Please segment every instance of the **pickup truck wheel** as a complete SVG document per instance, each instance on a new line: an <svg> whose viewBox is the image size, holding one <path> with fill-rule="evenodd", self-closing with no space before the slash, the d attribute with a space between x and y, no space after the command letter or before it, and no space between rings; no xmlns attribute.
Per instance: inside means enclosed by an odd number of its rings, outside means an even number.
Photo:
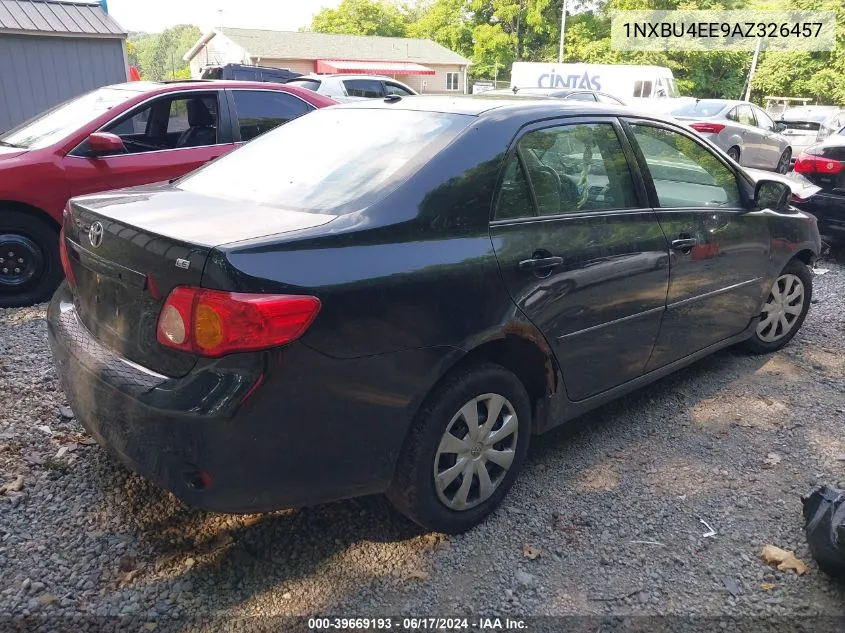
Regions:
<svg viewBox="0 0 845 633"><path fill-rule="evenodd" d="M59 255L58 236L54 228L43 221L26 213L14 210L0 209L0 308L16 307L30 305L48 300L58 286L63 276Z"/></svg>
<svg viewBox="0 0 845 633"><path fill-rule="evenodd" d="M393 483L387 492L387 497L396 509L426 529L448 533L460 533L478 524L499 505L520 471L527 452L531 429L531 407L525 388L515 375L497 364L482 364L463 369L448 377L429 399L420 412L400 455Z"/></svg>

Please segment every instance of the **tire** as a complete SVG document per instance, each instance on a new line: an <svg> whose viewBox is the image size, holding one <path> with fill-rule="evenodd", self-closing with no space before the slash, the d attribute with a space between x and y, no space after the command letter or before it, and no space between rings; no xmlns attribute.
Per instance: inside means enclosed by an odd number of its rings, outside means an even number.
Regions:
<svg viewBox="0 0 845 633"><path fill-rule="evenodd" d="M784 347L797 333L805 320L812 298L812 274L806 265L798 260L792 259L778 276L767 299L762 312L760 321L752 337L743 343L744 347L753 353L760 354L772 353ZM797 313L780 311L777 307L777 299L774 294L775 287L780 292L786 290L787 297L795 292L794 287L786 284L796 284L795 280L799 281L802 286L802 293L799 299L794 299L794 303L787 302L783 309L793 308ZM767 316L773 312L765 308L773 303L774 315L781 315L790 324L787 331L782 323L778 325L779 318L775 318L769 326L765 326ZM789 322L790 315L795 317Z"/></svg>
<svg viewBox="0 0 845 633"><path fill-rule="evenodd" d="M740 156L740 149L736 146L732 146L726 152L729 157L737 163L739 164Z"/></svg>
<svg viewBox="0 0 845 633"><path fill-rule="evenodd" d="M420 411L401 451L393 481L386 494L387 498L398 511L428 530L454 534L463 532L478 524L498 506L517 477L527 455L531 429L531 406L526 390L516 375L498 365L486 363L459 370L447 378L431 395ZM497 398L503 398L500 412L487 437L500 440L485 448L484 441L467 443L458 438L468 437L469 425L461 410L480 412L477 429L483 432L488 406L496 406ZM481 467L486 473L493 490L489 495L482 495ZM452 437L454 442L473 446L472 450L458 454L458 446L444 444L447 435ZM461 495L466 477L460 463L470 466L467 494ZM436 486L436 471L447 476L440 481L449 481L449 485ZM506 469L498 463L504 457L513 458ZM449 469L455 475L449 478ZM487 457L496 454L495 460ZM515 414L516 422L510 422Z"/></svg>
<svg viewBox="0 0 845 633"><path fill-rule="evenodd" d="M776 166L775 171L781 174L785 174L789 172L791 157L791 149L787 148L782 154Z"/></svg>
<svg viewBox="0 0 845 633"><path fill-rule="evenodd" d="M63 278L63 274L59 254L58 234L54 227L44 221L25 212L0 208L0 308L27 306L49 300Z"/></svg>

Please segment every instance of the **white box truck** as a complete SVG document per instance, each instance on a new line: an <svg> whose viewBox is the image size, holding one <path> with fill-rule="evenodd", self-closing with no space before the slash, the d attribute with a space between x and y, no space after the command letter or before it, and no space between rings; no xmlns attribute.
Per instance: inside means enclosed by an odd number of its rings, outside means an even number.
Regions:
<svg viewBox="0 0 845 633"><path fill-rule="evenodd" d="M512 67L511 76L511 88L531 88L584 89L605 92L628 102L632 100L671 98L679 96L672 71L665 67L645 65L617 65L570 63L561 64L541 62L515 62Z"/></svg>

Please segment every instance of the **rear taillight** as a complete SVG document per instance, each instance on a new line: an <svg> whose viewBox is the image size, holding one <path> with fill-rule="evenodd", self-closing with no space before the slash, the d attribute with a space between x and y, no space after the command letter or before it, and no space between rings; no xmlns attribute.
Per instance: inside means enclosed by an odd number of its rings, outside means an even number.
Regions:
<svg viewBox="0 0 845 633"><path fill-rule="evenodd" d="M313 296L252 294L220 291L189 287L176 287L171 291L160 313L157 330L157 339L161 345L207 357L217 357L232 353L261 350L283 345L299 338L312 323L320 309L320 301Z"/></svg>
<svg viewBox="0 0 845 633"><path fill-rule="evenodd" d="M59 237L59 248L60 260L66 279L71 287L75 287L76 283L70 263L67 251L64 229L62 227Z"/></svg>
<svg viewBox="0 0 845 633"><path fill-rule="evenodd" d="M718 134L725 128L724 124L705 122L690 123L690 127L697 131L701 133L714 133Z"/></svg>
<svg viewBox="0 0 845 633"><path fill-rule="evenodd" d="M837 174L845 169L845 165L838 161L806 153L800 153L793 168L795 172L800 173L833 174Z"/></svg>

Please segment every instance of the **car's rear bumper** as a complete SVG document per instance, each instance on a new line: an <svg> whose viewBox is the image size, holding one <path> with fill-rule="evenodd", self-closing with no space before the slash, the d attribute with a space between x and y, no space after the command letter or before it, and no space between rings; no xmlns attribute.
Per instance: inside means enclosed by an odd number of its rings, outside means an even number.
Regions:
<svg viewBox="0 0 845 633"><path fill-rule="evenodd" d="M200 366L185 378L171 379L130 363L102 346L80 322L65 283L61 286L48 307L49 339L62 385L74 414L100 444L110 449L127 467L168 489L190 505L223 512L260 512L380 492L387 487L413 411L419 403L414 399L445 350L417 350L355 360L334 360L299 343L271 352L227 357Z"/></svg>
<svg viewBox="0 0 845 633"><path fill-rule="evenodd" d="M806 200L794 205L815 215L818 221L819 232L824 235L841 239L845 238L845 195L820 191Z"/></svg>

